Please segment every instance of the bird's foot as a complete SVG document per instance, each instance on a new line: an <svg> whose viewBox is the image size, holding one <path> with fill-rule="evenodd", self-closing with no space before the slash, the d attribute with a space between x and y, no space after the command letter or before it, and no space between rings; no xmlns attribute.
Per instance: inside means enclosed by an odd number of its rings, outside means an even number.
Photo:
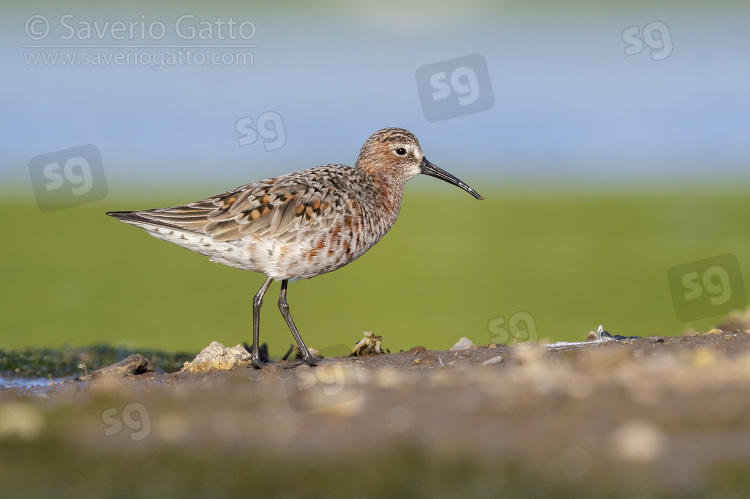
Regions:
<svg viewBox="0 0 750 499"><path fill-rule="evenodd" d="M271 362L268 354L268 348L266 343L261 344L258 350L257 355L254 351L254 345L249 345L246 343L242 344L246 350L250 353L251 357L251 361L254 368L259 369L266 363Z"/></svg>
<svg viewBox="0 0 750 499"><path fill-rule="evenodd" d="M306 364L310 366L314 366L318 365L318 360L319 362L320 358L312 354L308 351L304 351L302 354L302 358L301 360Z"/></svg>

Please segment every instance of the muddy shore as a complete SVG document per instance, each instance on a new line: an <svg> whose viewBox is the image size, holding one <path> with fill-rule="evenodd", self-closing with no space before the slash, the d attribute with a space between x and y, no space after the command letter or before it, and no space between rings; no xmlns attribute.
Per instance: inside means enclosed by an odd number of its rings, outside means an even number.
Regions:
<svg viewBox="0 0 750 499"><path fill-rule="evenodd" d="M66 484L62 496L125 495L148 497L167 494L230 496L253 490L272 496L376 496L404 491L417 496L445 497L459 493L571 497L633 497L743 497L750 493L750 336L741 330L709 334L537 346L524 349L491 345L456 351L431 351L419 346L407 352L362 357L325 359L315 368L281 360L256 371L246 362L224 371L107 377L28 389L14 388L0 391L0 482L17 497L60 492L50 480L32 480L32 476L58 477Z"/></svg>

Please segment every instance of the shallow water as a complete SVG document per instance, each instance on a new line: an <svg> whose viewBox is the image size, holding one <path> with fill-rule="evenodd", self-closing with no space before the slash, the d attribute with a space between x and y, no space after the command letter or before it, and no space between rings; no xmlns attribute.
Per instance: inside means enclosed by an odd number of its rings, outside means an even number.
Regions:
<svg viewBox="0 0 750 499"><path fill-rule="evenodd" d="M39 386L45 386L53 383L56 384L66 379L70 379L67 377L58 378L38 377L31 378L17 377L12 377L0 376L0 390L10 388L29 388Z"/></svg>

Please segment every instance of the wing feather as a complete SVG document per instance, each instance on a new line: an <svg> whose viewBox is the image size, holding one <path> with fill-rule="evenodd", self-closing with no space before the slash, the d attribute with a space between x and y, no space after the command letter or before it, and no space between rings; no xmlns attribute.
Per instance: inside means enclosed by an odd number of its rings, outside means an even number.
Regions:
<svg viewBox="0 0 750 499"><path fill-rule="evenodd" d="M205 233L218 241L240 239L250 236L288 241L301 237L306 233L329 228L351 210L351 201L335 194L346 191L346 185L351 168L338 165L328 165L285 176L245 185L202 201L174 207L133 212L120 218L135 225L145 225L149 223L164 227ZM321 176L321 168L325 170Z"/></svg>

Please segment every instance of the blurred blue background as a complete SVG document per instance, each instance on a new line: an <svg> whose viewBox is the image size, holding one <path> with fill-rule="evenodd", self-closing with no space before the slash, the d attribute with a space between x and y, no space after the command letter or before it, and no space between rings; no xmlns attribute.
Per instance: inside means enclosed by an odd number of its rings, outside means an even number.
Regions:
<svg viewBox="0 0 750 499"><path fill-rule="evenodd" d="M328 162L354 163L359 146L373 131L390 125L414 130L432 162L459 173L496 179L528 179L609 182L746 175L750 150L748 3L660 2L491 2L408 4L402 2L297 4L274 7L226 2L160 7L144 2L92 7L81 3L31 2L2 7L3 106L2 184L28 187L28 160L37 155L89 143L100 148L112 193L135 186L206 184L220 188ZM477 53L486 59L495 104L488 110L435 122L425 120L414 75L419 67ZM261 140L240 148L236 122L269 111L281 117L286 138L282 148L266 152ZM253 54L242 63L165 65L161 70L145 54L178 52L161 46L182 44L207 57L216 51L232 62L237 52ZM662 21L669 30L644 41L642 52L629 56L624 31L634 27L642 30L651 22ZM111 45L93 52L137 55L147 62L82 64L86 48L68 49L72 46ZM229 27L216 28L216 20L253 23L241 29L250 39L227 40ZM49 35L36 41L25 31L43 28L26 22L37 14L49 21ZM33 62L42 54L77 53L75 64ZM162 39L140 38L140 31L158 22L167 29ZM211 39L184 39L203 22L212 23ZM135 39L111 28L116 21L135 22ZM104 32L102 40L92 26L90 40L78 40L95 21ZM258 45L250 49L214 48L210 45ZM662 49L659 35L670 41L669 50ZM177 34L176 21L183 15L195 16L183 20ZM159 48L119 48L134 45L155 45ZM38 50L39 44L59 46Z"/></svg>

